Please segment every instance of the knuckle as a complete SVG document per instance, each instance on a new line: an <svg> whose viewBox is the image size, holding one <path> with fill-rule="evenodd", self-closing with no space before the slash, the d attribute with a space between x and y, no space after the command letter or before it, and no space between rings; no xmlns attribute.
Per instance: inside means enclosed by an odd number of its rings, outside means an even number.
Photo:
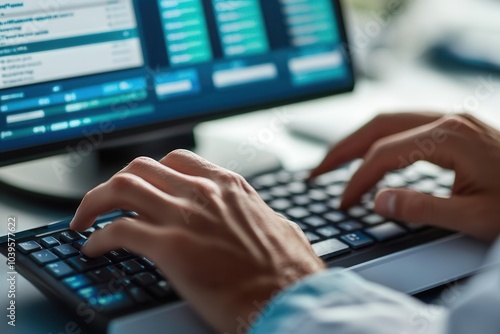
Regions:
<svg viewBox="0 0 500 334"><path fill-rule="evenodd" d="M123 192L125 192L131 188L137 185L137 181L135 177L131 174L126 174L125 172L124 174L120 174L115 176L109 181L111 187L115 192L119 194Z"/></svg>
<svg viewBox="0 0 500 334"><path fill-rule="evenodd" d="M473 121L471 120L465 115L456 115L448 116L444 118L440 128L450 133L472 135L477 132Z"/></svg>
<svg viewBox="0 0 500 334"><path fill-rule="evenodd" d="M226 184L236 184L238 185L243 184L244 180L242 176L233 172L228 171L224 171L219 174L218 178L221 183Z"/></svg>
<svg viewBox="0 0 500 334"><path fill-rule="evenodd" d="M141 169L148 166L152 165L155 162L157 162L153 159L148 157L142 156L144 157L139 157L133 160L128 166L129 169L133 170L137 169Z"/></svg>
<svg viewBox="0 0 500 334"><path fill-rule="evenodd" d="M212 181L208 179L201 179L196 182L197 189L207 196L216 196L220 195L220 189L215 182Z"/></svg>
<svg viewBox="0 0 500 334"><path fill-rule="evenodd" d="M192 153L184 149L177 149L166 155L165 159L176 159L186 157L188 157L192 155Z"/></svg>
<svg viewBox="0 0 500 334"><path fill-rule="evenodd" d="M93 197L96 191L96 188L93 189L88 191L83 198L83 199L82 203L83 202L87 201L89 198Z"/></svg>
<svg viewBox="0 0 500 334"><path fill-rule="evenodd" d="M458 115L449 115L451 116L446 116L444 117L440 126L442 129L454 131L457 130L461 127L466 124L465 120L462 116Z"/></svg>
<svg viewBox="0 0 500 334"><path fill-rule="evenodd" d="M367 156L368 158L372 158L380 155L384 152L388 145L388 140L384 138L385 139L380 139L374 142L373 144L368 151Z"/></svg>

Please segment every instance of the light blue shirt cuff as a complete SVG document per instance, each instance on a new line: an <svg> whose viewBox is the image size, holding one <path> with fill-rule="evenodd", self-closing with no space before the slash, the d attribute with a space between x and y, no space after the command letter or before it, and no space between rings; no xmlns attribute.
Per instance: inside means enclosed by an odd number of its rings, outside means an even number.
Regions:
<svg viewBox="0 0 500 334"><path fill-rule="evenodd" d="M327 295L348 289L354 282L361 284L363 279L356 275L339 268L340 269L331 269L309 277L302 281L287 288L272 299L267 305L259 317L253 324L249 334L262 334L279 333L283 327L284 323L289 322L295 315L302 315L309 310L316 308L319 304L319 300L325 298Z"/></svg>

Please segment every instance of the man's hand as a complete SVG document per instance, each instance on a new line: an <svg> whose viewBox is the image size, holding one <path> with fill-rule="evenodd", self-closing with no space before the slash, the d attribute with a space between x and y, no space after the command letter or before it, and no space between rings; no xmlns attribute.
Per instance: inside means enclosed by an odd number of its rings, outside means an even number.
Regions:
<svg viewBox="0 0 500 334"><path fill-rule="evenodd" d="M98 215L118 209L136 212L137 218L122 218L94 233L82 249L86 255L94 257L122 247L145 256L154 261L180 294L189 302L206 321L219 331L231 333L245 331L240 324L255 321L255 316L272 296L289 285L324 269L324 264L314 253L307 239L298 226L273 212L262 200L253 188L240 176L216 166L187 151L175 151L159 162L146 158L137 159L106 183L89 192L81 204L71 224L71 228L82 231L90 227Z"/></svg>
<svg viewBox="0 0 500 334"><path fill-rule="evenodd" d="M411 164L419 160L425 160L456 172L456 178L450 199L439 198L406 189L385 189L376 196L376 211L385 217L421 224L428 224L460 231L473 236L492 241L500 234L500 132L468 114L450 116L428 113L415 113L413 114L381 114L356 132L331 149L324 161L311 174L312 178L338 167L342 164L357 158L364 158L364 162L354 176L345 191L341 207L345 209L357 203L363 194L369 190L389 171L402 168L401 161L407 161Z"/></svg>

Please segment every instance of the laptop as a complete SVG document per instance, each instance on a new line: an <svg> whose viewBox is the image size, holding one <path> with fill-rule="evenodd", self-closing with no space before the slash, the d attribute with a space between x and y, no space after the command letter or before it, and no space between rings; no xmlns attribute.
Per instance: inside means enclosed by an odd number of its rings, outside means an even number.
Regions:
<svg viewBox="0 0 500 334"><path fill-rule="evenodd" d="M105 158L114 151L121 158L126 151L142 151L154 141L166 140L171 147L194 147L192 128L200 122L253 111L307 101L352 91L354 78L340 0L81 0L44 3L25 1L0 1L0 165L7 167L0 172L3 186L57 201L77 199L103 179L109 163ZM365 196L361 204L347 212L338 211L338 202L355 166L354 162L326 175L311 184L305 184L303 171L272 170L247 178L271 207L301 226L316 252L330 267L341 266L374 281L407 293L416 293L473 274L481 264L487 246L453 232L384 219L373 212L373 191ZM116 212L102 217L85 233L70 232L67 219L26 231L9 230L0 240L0 252L6 257L9 270L19 273L55 303L62 305L72 331L81 330L96 333L208 333L212 332L179 296L158 267L148 259L120 249L97 259L88 259L80 253L80 247L94 231L112 223L117 217L134 213ZM422 164L414 169L392 172L380 186L406 186L439 196L449 196L454 173ZM10 330L37 331L42 324L25 324ZM63 154L48 166L36 159ZM109 292L110 284L119 288Z"/></svg>

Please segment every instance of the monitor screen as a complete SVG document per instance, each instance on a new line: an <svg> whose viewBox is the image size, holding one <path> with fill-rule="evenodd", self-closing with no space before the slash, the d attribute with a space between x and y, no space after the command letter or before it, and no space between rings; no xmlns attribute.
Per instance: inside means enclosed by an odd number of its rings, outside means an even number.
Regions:
<svg viewBox="0 0 500 334"><path fill-rule="evenodd" d="M58 0L50 1L0 0L0 165L62 150L69 145L73 145L90 133L101 131L105 138L119 138L155 129L172 127L228 115L327 95L352 89L353 78L339 3L334 0Z"/></svg>

